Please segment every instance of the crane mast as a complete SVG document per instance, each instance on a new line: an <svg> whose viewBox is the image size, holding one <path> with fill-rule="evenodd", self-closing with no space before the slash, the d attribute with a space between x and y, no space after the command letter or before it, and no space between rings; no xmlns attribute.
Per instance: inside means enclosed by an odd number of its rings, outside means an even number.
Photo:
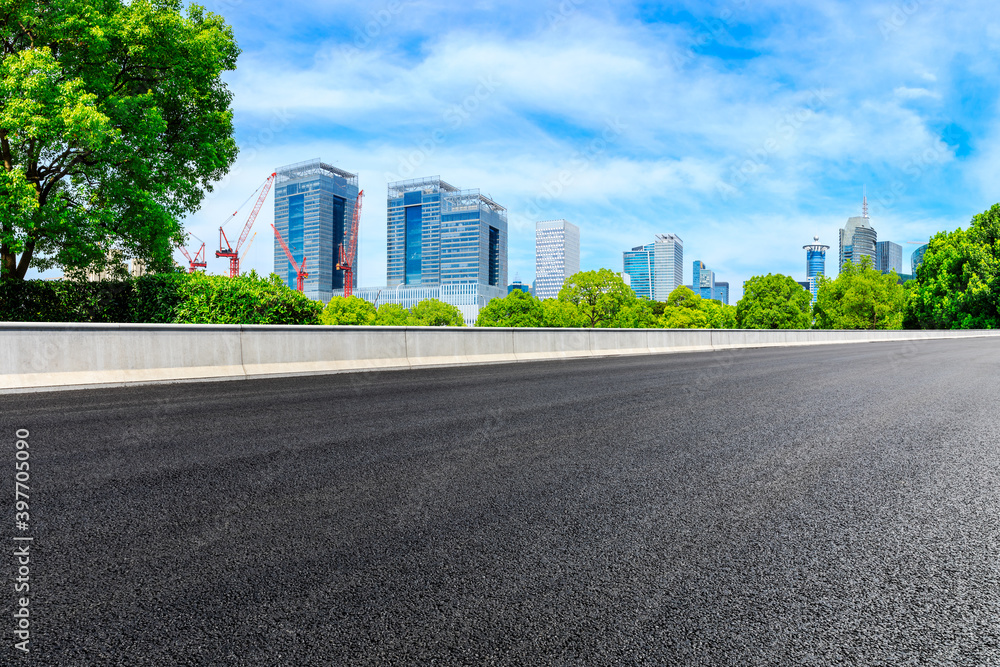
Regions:
<svg viewBox="0 0 1000 667"><path fill-rule="evenodd" d="M239 275L240 256L239 251L246 239L276 177L276 173L272 173L267 179L261 188L261 192L249 217L246 222L235 247L231 246L226 236L223 228L225 223L219 228L220 236L220 249L215 252L216 257L225 257L230 259L230 277L235 277ZM230 219L236 216L235 212Z"/></svg>

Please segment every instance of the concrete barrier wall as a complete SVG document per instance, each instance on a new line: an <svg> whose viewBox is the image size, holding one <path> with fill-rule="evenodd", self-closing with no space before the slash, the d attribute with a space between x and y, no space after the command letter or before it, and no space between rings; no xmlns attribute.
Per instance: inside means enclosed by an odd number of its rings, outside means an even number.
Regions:
<svg viewBox="0 0 1000 667"><path fill-rule="evenodd" d="M479 329L415 327L336 327L308 326L184 325L48 324L0 323L0 393L34 390L196 380L227 379L404 368L720 350L761 347L898 341L997 336L1000 331L831 331L556 329Z"/></svg>

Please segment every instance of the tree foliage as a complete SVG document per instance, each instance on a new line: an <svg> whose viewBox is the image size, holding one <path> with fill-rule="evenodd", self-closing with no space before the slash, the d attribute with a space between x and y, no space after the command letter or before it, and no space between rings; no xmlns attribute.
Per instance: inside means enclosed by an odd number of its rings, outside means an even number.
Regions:
<svg viewBox="0 0 1000 667"><path fill-rule="evenodd" d="M736 318L739 327L749 329L808 329L811 324L811 295L791 277L779 274L751 277L744 285L744 295L736 305Z"/></svg>
<svg viewBox="0 0 1000 667"><path fill-rule="evenodd" d="M43 269L58 265L71 272L137 257L154 271L169 270L173 248L182 240L179 218L197 209L209 184L225 175L237 155L232 126L231 94L219 75L235 68L238 51L230 29L220 17L192 4L182 16L180 0L4 0L0 6L3 44L0 79L0 277L23 279L29 266Z"/></svg>
<svg viewBox="0 0 1000 667"><path fill-rule="evenodd" d="M320 317L320 323L326 325L369 325L376 324L377 317L376 308L370 303L356 296L344 297L334 295L325 307Z"/></svg>
<svg viewBox="0 0 1000 667"><path fill-rule="evenodd" d="M376 314L376 319L375 324L381 326L407 326L410 322L411 316L409 310L400 304L389 303L378 306Z"/></svg>
<svg viewBox="0 0 1000 667"><path fill-rule="evenodd" d="M543 327L552 328L580 328L585 327L587 321L576 305L571 302L557 299L546 299L541 301L543 312Z"/></svg>
<svg viewBox="0 0 1000 667"><path fill-rule="evenodd" d="M845 261L836 280L820 275L816 302L814 306L815 327L822 329L901 329L903 321L903 310L906 300L904 287L898 283L899 277L894 271L886 275L875 269L870 257L864 256L860 264Z"/></svg>
<svg viewBox="0 0 1000 667"><path fill-rule="evenodd" d="M201 274L167 273L120 280L88 281L58 280L0 281L0 321L45 322L286 324L317 324L322 305L289 288L273 274L265 279L252 273L234 278Z"/></svg>
<svg viewBox="0 0 1000 667"><path fill-rule="evenodd" d="M716 300L705 299L686 286L679 286L669 295L658 323L662 328L736 328L736 308L722 303Z"/></svg>
<svg viewBox="0 0 1000 667"><path fill-rule="evenodd" d="M179 284L180 302L173 321L179 323L247 324L319 324L319 317L323 307L321 302L315 301L290 288L274 273L265 279L253 272L235 277L207 275L201 272L187 274L187 279Z"/></svg>
<svg viewBox="0 0 1000 667"><path fill-rule="evenodd" d="M413 306L410 310L409 325L414 326L454 326L459 327L464 326L464 319L460 310L455 306L436 299L426 299Z"/></svg>
<svg viewBox="0 0 1000 667"><path fill-rule="evenodd" d="M492 299L480 312L476 322L476 327L540 327L544 324L545 314L541 301L533 296L520 290L513 290L506 297Z"/></svg>
<svg viewBox="0 0 1000 667"><path fill-rule="evenodd" d="M583 318L586 327L608 327L613 325L616 318L624 307L632 307L637 299L635 294L619 275L609 269L601 269L597 271L586 271L577 273L567 278L558 295L559 300L571 303L578 308Z"/></svg>
<svg viewBox="0 0 1000 667"><path fill-rule="evenodd" d="M941 232L930 240L923 261L917 269L915 283L907 303L904 325L908 328L941 329L989 329L1000 328L1000 204L995 204L985 212L975 215L968 230L959 229L951 233Z"/></svg>

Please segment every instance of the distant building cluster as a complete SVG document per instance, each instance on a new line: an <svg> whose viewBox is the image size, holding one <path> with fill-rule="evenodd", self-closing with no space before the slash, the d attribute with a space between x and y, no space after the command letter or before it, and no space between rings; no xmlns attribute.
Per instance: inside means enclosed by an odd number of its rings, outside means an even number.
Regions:
<svg viewBox="0 0 1000 667"><path fill-rule="evenodd" d="M535 280L531 286L516 279L508 285L508 228L506 208L476 189L462 190L434 176L387 184L387 273L385 286L358 288L353 270L352 293L376 305L392 303L409 307L431 297L459 307L467 324L474 323L482 306L517 289L544 299L556 298L567 277L581 271L580 228L564 219L535 222ZM304 293L311 298L324 301L344 293L347 272L341 266L343 248L357 247L350 237L358 193L358 176L315 159L276 169L274 225L298 265L305 264ZM638 296L662 302L683 282L684 247L679 235L657 233L652 242L624 251L622 276ZM839 233L838 259L841 266L846 262L860 263L867 256L881 273L896 272L902 280L913 278L928 246L923 243L911 255L911 274L902 274L902 245L879 239L870 219L865 196L861 216L850 217ZM700 260L694 260L690 289L703 298L729 304L729 283L717 280L716 272ZM816 299L820 277L826 274L826 255L829 248L816 237L806 246L806 280L799 283ZM293 289L297 272L275 235L274 270ZM356 256L347 260L354 267Z"/></svg>

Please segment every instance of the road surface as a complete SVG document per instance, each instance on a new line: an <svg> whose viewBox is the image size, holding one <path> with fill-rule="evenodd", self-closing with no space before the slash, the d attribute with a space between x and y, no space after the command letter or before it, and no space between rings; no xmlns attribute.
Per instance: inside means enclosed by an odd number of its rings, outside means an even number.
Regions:
<svg viewBox="0 0 1000 667"><path fill-rule="evenodd" d="M0 469L4 469L7 593L0 597L1 659L40 665L416 665L852 665L1000 665L1000 339L842 345L552 362L0 396ZM30 656L14 645L18 537L30 536ZM30 432L30 521L23 532L13 523L17 429Z"/></svg>

